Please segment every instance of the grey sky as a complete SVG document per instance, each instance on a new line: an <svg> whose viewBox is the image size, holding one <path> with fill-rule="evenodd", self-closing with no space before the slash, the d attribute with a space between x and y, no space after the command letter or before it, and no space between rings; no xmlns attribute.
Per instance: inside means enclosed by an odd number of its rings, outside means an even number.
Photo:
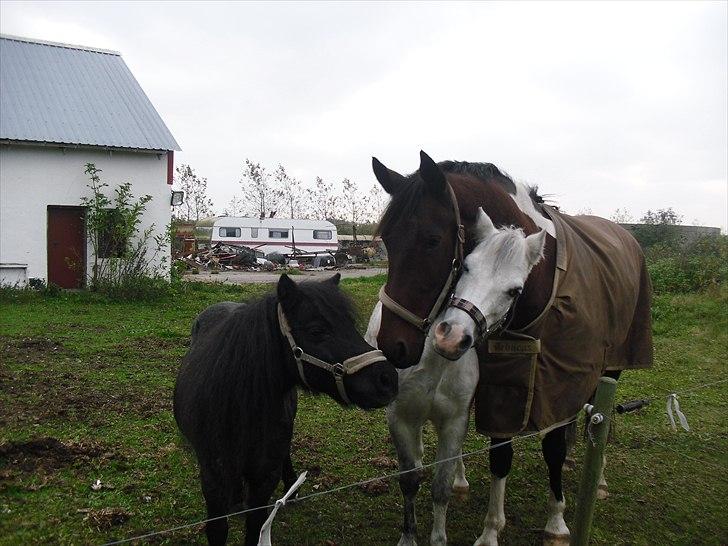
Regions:
<svg viewBox="0 0 728 546"><path fill-rule="evenodd" d="M349 176L367 190L375 182L369 165L372 154L402 173L416 170L421 147L434 158L493 162L517 179L536 184L571 213L586 208L607 217L617 208L627 208L636 219L647 209L674 207L686 222L726 227L728 202L728 2L503 3L274 3L14 2L0 1L0 32L119 50L184 150L176 158L209 179L209 191L219 211L238 190L241 167L246 156L273 168L279 163L308 184L317 176L337 181Z"/></svg>

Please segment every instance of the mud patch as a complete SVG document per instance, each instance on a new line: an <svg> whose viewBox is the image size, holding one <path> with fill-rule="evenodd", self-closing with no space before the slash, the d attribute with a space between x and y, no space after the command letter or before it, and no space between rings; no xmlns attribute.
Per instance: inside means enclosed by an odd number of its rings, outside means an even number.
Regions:
<svg viewBox="0 0 728 546"><path fill-rule="evenodd" d="M8 479L19 473L49 473L67 466L86 464L93 460L99 460L121 459L119 455L97 443L91 442L74 442L64 443L55 438L49 437L44 437L24 442L11 442L0 444L0 468L2 468L2 477Z"/></svg>
<svg viewBox="0 0 728 546"><path fill-rule="evenodd" d="M84 520L88 522L100 531L122 524L129 520L133 514L121 508L111 507L100 509L88 509L78 510L82 513L86 513Z"/></svg>
<svg viewBox="0 0 728 546"><path fill-rule="evenodd" d="M8 356L12 356L14 360L25 363L38 363L43 362L58 355L70 356L71 352L63 344L60 340L50 338L36 337L10 338L6 337L0 337L0 353Z"/></svg>

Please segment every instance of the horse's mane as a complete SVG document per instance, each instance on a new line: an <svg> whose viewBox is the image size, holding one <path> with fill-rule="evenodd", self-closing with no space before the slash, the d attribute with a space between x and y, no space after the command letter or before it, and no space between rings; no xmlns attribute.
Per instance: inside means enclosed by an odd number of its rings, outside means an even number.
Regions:
<svg viewBox="0 0 728 546"><path fill-rule="evenodd" d="M270 419L280 419L278 404L286 390L293 387L290 371L283 365L290 349L280 332L277 316L278 297L274 294L268 294L236 309L221 321L220 327L199 338L193 350L200 383L203 390L202 398L210 407L200 408L205 415L218 415L219 423L207 422L208 432L215 437L215 441L226 444L232 441L244 441L241 432L249 439L260 437ZM341 324L346 320L354 320L353 306L350 301L334 284L325 282L302 282L298 286L305 296L307 305L313 305L334 324ZM295 333L296 324L291 324Z"/></svg>
<svg viewBox="0 0 728 546"><path fill-rule="evenodd" d="M392 228L400 218L406 218L411 216L419 206L423 194L422 187L424 183L419 175L419 170L405 177L410 183L393 196L376 229L376 234L381 234ZM485 183L494 182L499 184L511 195L516 194L516 184L510 176L500 170L491 163L456 161L449 160L438 163L439 168L445 173L469 175ZM538 210L545 199L538 194L538 186L527 186L529 194Z"/></svg>

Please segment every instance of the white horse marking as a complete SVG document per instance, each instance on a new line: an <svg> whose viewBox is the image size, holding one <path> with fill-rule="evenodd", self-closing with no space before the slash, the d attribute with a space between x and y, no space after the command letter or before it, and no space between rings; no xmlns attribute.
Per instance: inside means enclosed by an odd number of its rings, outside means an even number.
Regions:
<svg viewBox="0 0 728 546"><path fill-rule="evenodd" d="M522 183L514 181L516 191L516 195L509 194L521 211L532 219L536 225L553 237L556 238L555 228L552 221L546 218L537 211L529 193L528 188Z"/></svg>
<svg viewBox="0 0 728 546"><path fill-rule="evenodd" d="M499 478L491 473L491 481L488 510L483 531L481 535L474 544L474 546L498 546L498 535L506 525L506 519L504 511L505 489L507 477Z"/></svg>
<svg viewBox="0 0 728 546"><path fill-rule="evenodd" d="M548 519L544 531L546 536L550 535L555 538L566 539L567 545L570 532L563 517L565 509L565 497L560 501L556 500L553 492L550 492L548 504Z"/></svg>

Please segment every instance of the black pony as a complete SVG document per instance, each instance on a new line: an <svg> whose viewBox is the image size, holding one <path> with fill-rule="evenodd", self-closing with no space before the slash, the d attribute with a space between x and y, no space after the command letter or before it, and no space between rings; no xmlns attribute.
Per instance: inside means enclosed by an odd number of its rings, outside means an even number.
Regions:
<svg viewBox="0 0 728 546"><path fill-rule="evenodd" d="M276 292L249 304L223 302L209 307L198 316L193 326L191 345L178 374L174 395L174 413L177 424L196 452L208 517L213 518L229 513L233 506L242 502L249 508L268 505L281 476L288 488L296 478L290 459L290 447L297 402L297 384L328 395L342 404L352 403L365 409L383 407L397 395L397 376L395 368L381 356L372 358L373 348L365 342L356 329L350 302L338 288L339 274L324 282L304 282L298 285L285 275L281 275ZM245 545L257 544L259 533L268 511L261 509L247 513ZM208 542L212 545L225 544L228 532L227 518L220 518L205 525ZM343 373L347 360L362 354L367 361ZM290 330L281 330L281 322L288 324ZM332 369L326 369L327 363L336 363ZM298 358L294 357L293 344L296 348Z"/></svg>

